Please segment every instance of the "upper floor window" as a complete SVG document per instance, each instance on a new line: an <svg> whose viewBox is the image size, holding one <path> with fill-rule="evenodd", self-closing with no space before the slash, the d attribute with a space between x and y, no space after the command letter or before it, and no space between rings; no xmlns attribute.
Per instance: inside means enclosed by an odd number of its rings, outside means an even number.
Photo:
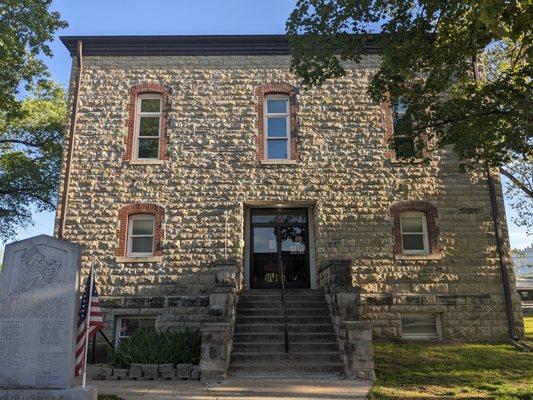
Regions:
<svg viewBox="0 0 533 400"><path fill-rule="evenodd" d="M142 94L138 96L135 127L135 159L158 159L160 150L161 127L162 107L162 96L159 94Z"/></svg>
<svg viewBox="0 0 533 400"><path fill-rule="evenodd" d="M291 130L289 109L290 111L289 97L282 95L272 95L266 97L264 106L265 114L264 119L265 133L265 141L266 159L271 160L290 159L290 134Z"/></svg>
<svg viewBox="0 0 533 400"><path fill-rule="evenodd" d="M425 214L422 212L404 212L400 214L400 221L402 250L404 254L429 254L429 245L427 223Z"/></svg>
<svg viewBox="0 0 533 400"><path fill-rule="evenodd" d="M128 256L135 257L152 256L154 253L154 235L155 219L154 215L148 214L136 214L129 217L128 241Z"/></svg>
<svg viewBox="0 0 533 400"><path fill-rule="evenodd" d="M411 158L416 156L416 138L406 133L412 129L412 121L406 115L406 104L401 100L396 100L392 106L392 114L393 144L397 159L406 158Z"/></svg>

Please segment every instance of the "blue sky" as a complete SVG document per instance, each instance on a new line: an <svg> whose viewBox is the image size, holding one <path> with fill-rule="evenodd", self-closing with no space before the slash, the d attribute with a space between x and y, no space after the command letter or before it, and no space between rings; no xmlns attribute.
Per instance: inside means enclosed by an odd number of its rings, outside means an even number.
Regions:
<svg viewBox="0 0 533 400"><path fill-rule="evenodd" d="M53 78L67 87L71 64L70 56L58 38L59 35L135 35L150 34L154 35L189 34L270 34L283 33L285 22L295 4L295 0L154 0L147 1L133 0L93 0L89 1L73 0L58 0L52 2L52 10L59 11L63 19L69 22L69 27L56 33L56 38L51 46L55 57L45 60ZM21 239L43 233L52 234L54 213L36 213L35 218L35 226L20 230L17 238ZM520 228L509 221L511 243L513 247L523 248L533 243L533 237L526 236L525 229ZM507 215L514 215L507 206Z"/></svg>

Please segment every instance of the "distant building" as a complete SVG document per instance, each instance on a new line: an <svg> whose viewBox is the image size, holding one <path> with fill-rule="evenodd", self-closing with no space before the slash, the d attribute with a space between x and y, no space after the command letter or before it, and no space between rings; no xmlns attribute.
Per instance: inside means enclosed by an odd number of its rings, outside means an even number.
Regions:
<svg viewBox="0 0 533 400"><path fill-rule="evenodd" d="M517 279L516 284L517 290L520 297L522 301L522 306L524 314L533 314L533 278L529 279Z"/></svg>

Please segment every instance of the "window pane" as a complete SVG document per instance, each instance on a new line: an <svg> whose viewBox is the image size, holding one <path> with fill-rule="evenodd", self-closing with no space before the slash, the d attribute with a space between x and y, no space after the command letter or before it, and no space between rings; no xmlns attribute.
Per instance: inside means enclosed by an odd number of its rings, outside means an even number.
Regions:
<svg viewBox="0 0 533 400"><path fill-rule="evenodd" d="M267 100L267 113L287 113L287 101L284 99L270 99L272 100Z"/></svg>
<svg viewBox="0 0 533 400"><path fill-rule="evenodd" d="M416 156L416 152L415 139L411 137L401 136L394 136L394 147L397 158L410 158Z"/></svg>
<svg viewBox="0 0 533 400"><path fill-rule="evenodd" d="M139 139L138 158L143 158L158 159L158 154L159 138L153 139Z"/></svg>
<svg viewBox="0 0 533 400"><path fill-rule="evenodd" d="M132 237L132 241L131 250L132 253L152 253L153 243L153 238L151 237Z"/></svg>
<svg viewBox="0 0 533 400"><path fill-rule="evenodd" d="M402 239L403 247L404 250L419 250L423 251L424 250L424 246L423 235L421 234L410 234L408 235L402 235Z"/></svg>
<svg viewBox="0 0 533 400"><path fill-rule="evenodd" d="M132 222L132 234L135 235L151 235L153 234L153 230L154 220L152 219L134 219Z"/></svg>
<svg viewBox="0 0 533 400"><path fill-rule="evenodd" d="M121 319L121 325L120 336L131 336L132 333L139 328L139 320L137 319Z"/></svg>
<svg viewBox="0 0 533 400"><path fill-rule="evenodd" d="M139 136L158 136L159 134L159 117L140 117L140 123Z"/></svg>
<svg viewBox="0 0 533 400"><path fill-rule="evenodd" d="M438 335L435 319L435 317L431 315L422 315L418 316L402 316L401 320L402 322L402 328L403 334L415 334L422 335L428 337L434 337Z"/></svg>
<svg viewBox="0 0 533 400"><path fill-rule="evenodd" d="M287 137L287 117L282 117L280 118L267 118L267 129L268 137Z"/></svg>
<svg viewBox="0 0 533 400"><path fill-rule="evenodd" d="M141 99L141 112L160 112L161 108L161 99Z"/></svg>
<svg viewBox="0 0 533 400"><path fill-rule="evenodd" d="M150 319L146 318L144 319L140 319L140 328L145 329L151 329L155 330L155 319Z"/></svg>
<svg viewBox="0 0 533 400"><path fill-rule="evenodd" d="M415 232L419 233L423 232L423 221L422 217L401 217L401 220L402 232L406 233L409 232Z"/></svg>
<svg viewBox="0 0 533 400"><path fill-rule="evenodd" d="M267 156L268 154L268 159L287 159L287 140L281 139L275 140L268 140L267 143L268 150Z"/></svg>

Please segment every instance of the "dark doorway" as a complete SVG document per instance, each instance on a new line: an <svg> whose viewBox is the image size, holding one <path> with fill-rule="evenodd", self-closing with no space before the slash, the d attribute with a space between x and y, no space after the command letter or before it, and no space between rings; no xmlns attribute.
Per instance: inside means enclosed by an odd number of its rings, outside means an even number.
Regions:
<svg viewBox="0 0 533 400"><path fill-rule="evenodd" d="M251 209L251 230L250 234L251 240L251 288L277 288L281 287L280 272L285 274L286 289L309 288L309 238L307 209L289 209Z"/></svg>

